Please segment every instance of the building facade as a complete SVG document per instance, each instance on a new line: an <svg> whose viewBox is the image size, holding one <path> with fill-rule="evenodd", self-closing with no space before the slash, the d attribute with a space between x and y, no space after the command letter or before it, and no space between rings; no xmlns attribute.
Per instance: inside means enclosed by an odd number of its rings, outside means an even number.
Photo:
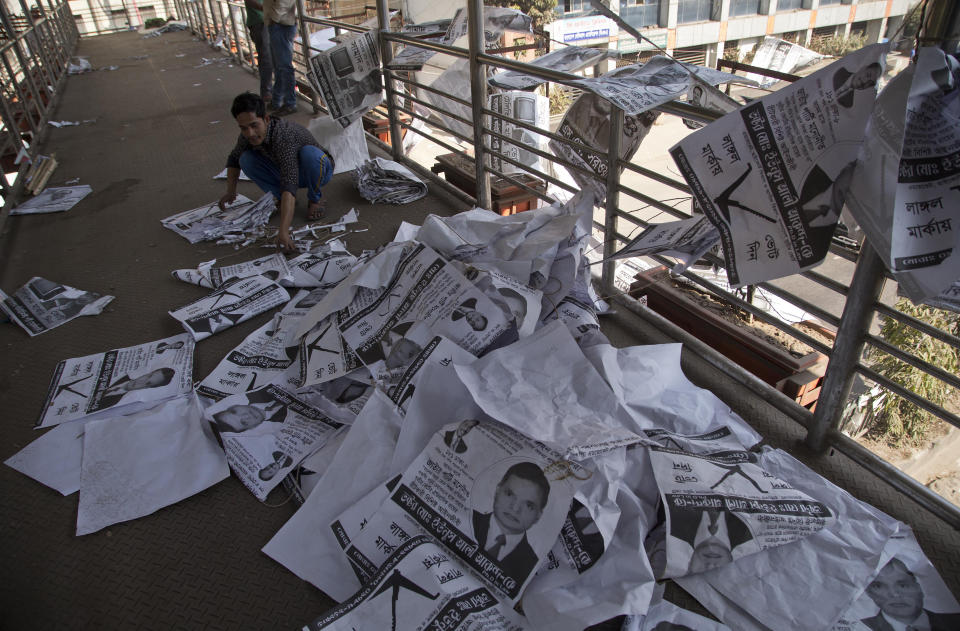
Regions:
<svg viewBox="0 0 960 631"><path fill-rule="evenodd" d="M710 66L726 54L729 58L735 48L741 53L747 52L768 35L809 46L814 38L863 34L869 44L881 41L896 31L915 0L611 0L611 8L647 39L641 41L621 31L613 21L592 13L591 0L558 0L557 19L546 27L556 42L586 46L607 46L626 56L642 59L656 53L659 48L680 59Z"/></svg>

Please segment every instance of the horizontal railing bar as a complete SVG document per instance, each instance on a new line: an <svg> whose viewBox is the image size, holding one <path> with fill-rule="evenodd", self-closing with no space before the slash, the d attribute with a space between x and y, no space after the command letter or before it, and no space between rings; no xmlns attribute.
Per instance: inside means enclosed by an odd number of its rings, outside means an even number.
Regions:
<svg viewBox="0 0 960 631"><path fill-rule="evenodd" d="M368 32L370 29L332 19L309 16L303 16L303 21L305 22L338 28L355 32L362 33Z"/></svg>
<svg viewBox="0 0 960 631"><path fill-rule="evenodd" d="M430 125L466 142L472 142L472 139L464 136L446 127L440 122L430 121ZM427 120L401 106L396 106L396 110L407 114L413 117L419 118L421 120ZM463 153L463 149L453 148L452 151L456 153Z"/></svg>
<svg viewBox="0 0 960 631"><path fill-rule="evenodd" d="M645 203L649 206L657 209L679 219L689 219L690 215L658 200L620 183L618 190L629 195L634 198Z"/></svg>
<svg viewBox="0 0 960 631"><path fill-rule="evenodd" d="M636 164L621 161L621 165L630 170L638 174L658 182L672 187L689 195L693 195L690 187L684 182L673 179Z"/></svg>
<svg viewBox="0 0 960 631"><path fill-rule="evenodd" d="M960 508L898 469L851 438L838 432L833 432L828 435L828 440L833 447L846 456L916 503L956 529L960 529Z"/></svg>
<svg viewBox="0 0 960 631"><path fill-rule="evenodd" d="M553 202L554 200L548 196L543 192L536 190L506 174L492 167L487 167L487 170L502 179L509 182L531 194L545 201Z"/></svg>
<svg viewBox="0 0 960 631"><path fill-rule="evenodd" d="M876 306L876 310L879 315L892 318L940 341L949 344L960 351L960 338L922 321L914 317L879 302Z"/></svg>
<svg viewBox="0 0 960 631"><path fill-rule="evenodd" d="M394 71L386 70L391 73L391 78L398 82L417 87L439 95L461 104L467 107L471 107L472 105L470 101L445 93L432 87L413 80L394 76ZM397 92L405 98L415 98L408 94ZM472 121L470 123L472 127Z"/></svg>
<svg viewBox="0 0 960 631"><path fill-rule="evenodd" d="M404 99L421 105L425 107L451 117L458 121L473 127L472 121L451 112L438 105L408 94L409 95L404 95Z"/></svg>
<svg viewBox="0 0 960 631"><path fill-rule="evenodd" d="M909 365L920 370L929 375L955 388L960 389L960 378L912 354L908 353L877 336L867 333L864 338L868 344Z"/></svg>
<svg viewBox="0 0 960 631"><path fill-rule="evenodd" d="M855 369L863 375L884 388L896 394L902 398L920 407L956 427L960 428L960 417L948 411L940 406L917 394L863 364L857 364Z"/></svg>
<svg viewBox="0 0 960 631"><path fill-rule="evenodd" d="M421 48L461 58L469 58L469 52L467 49L410 37L400 33L390 32L382 32L382 37L388 41L396 42Z"/></svg>
<svg viewBox="0 0 960 631"><path fill-rule="evenodd" d="M537 169L534 169L499 152L487 148L487 152L498 157L505 162L509 163L522 168L529 173L534 173L539 177L545 181L565 189L571 192L575 192L578 190L570 185L559 180ZM501 135L488 131L487 134L500 136ZM556 162L562 162L558 160ZM490 169L489 165L487 168Z"/></svg>

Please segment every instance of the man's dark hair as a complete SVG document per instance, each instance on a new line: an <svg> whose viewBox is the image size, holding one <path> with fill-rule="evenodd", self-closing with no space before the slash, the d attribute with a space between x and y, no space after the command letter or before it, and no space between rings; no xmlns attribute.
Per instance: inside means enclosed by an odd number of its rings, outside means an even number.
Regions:
<svg viewBox="0 0 960 631"><path fill-rule="evenodd" d="M533 462L526 461L514 464L506 471L498 485L502 484L512 476L528 481L536 485L540 491L541 501L540 506L541 510L546 506L549 496L550 486L541 468Z"/></svg>
<svg viewBox="0 0 960 631"><path fill-rule="evenodd" d="M175 370L168 367L164 367L153 371L161 374L163 378L163 383L160 384L160 386L168 385L172 379L175 374Z"/></svg>
<svg viewBox="0 0 960 631"><path fill-rule="evenodd" d="M264 101L259 95L249 92L243 92L234 98L230 112L235 119L240 113L247 112L253 113L257 117L264 118L266 114L266 107Z"/></svg>

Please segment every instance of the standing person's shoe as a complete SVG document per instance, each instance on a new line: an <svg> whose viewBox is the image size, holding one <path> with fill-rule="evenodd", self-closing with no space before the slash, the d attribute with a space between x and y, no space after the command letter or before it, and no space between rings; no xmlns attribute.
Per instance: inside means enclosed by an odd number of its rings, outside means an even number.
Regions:
<svg viewBox="0 0 960 631"><path fill-rule="evenodd" d="M276 109L271 112L271 116L282 117L298 112L296 106L287 105Z"/></svg>

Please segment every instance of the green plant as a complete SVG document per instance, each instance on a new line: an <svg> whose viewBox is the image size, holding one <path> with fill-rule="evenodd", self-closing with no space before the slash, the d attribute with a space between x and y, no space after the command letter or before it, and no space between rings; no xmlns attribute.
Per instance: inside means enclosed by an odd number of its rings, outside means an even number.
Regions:
<svg viewBox="0 0 960 631"><path fill-rule="evenodd" d="M555 16L553 11L557 5L557 0L485 0L485 5L518 9L532 18L533 27L535 31L541 30L543 26L553 20Z"/></svg>
<svg viewBox="0 0 960 631"><path fill-rule="evenodd" d="M907 441L917 442L923 439L936 417L928 412L892 393L881 390L878 399L883 396L869 429L869 434L895 444ZM940 341L892 318L885 318L879 335L890 344L952 374L960 372L960 351L949 344ZM867 359L874 370L898 384L942 407L954 390L950 385L878 349L871 349ZM924 306L918 306L906 299L900 299L896 305L897 310L954 335L960 335L960 314Z"/></svg>
<svg viewBox="0 0 960 631"><path fill-rule="evenodd" d="M820 38L814 38L811 42L809 48L820 54L835 57L841 57L849 53L862 48L867 44L867 39L865 34L853 34L847 37L841 37L837 36Z"/></svg>
<svg viewBox="0 0 960 631"><path fill-rule="evenodd" d="M572 104L574 100L570 90L558 84L554 84L550 92L549 101L549 110L551 116L563 114L567 111Z"/></svg>
<svg viewBox="0 0 960 631"><path fill-rule="evenodd" d="M160 27L166 24L166 19L157 17L147 19L144 23L144 28L155 28Z"/></svg>

